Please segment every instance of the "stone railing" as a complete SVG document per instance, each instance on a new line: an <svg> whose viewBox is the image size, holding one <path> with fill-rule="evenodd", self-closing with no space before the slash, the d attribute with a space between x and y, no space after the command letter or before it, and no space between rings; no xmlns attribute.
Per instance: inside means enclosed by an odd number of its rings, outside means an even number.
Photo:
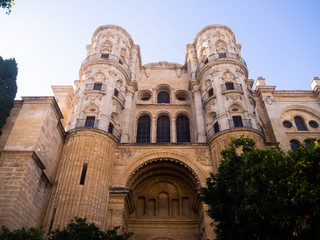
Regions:
<svg viewBox="0 0 320 240"><path fill-rule="evenodd" d="M90 128L94 129L98 129L107 132L100 126L99 125L99 120L95 120L81 119L77 119L76 126L76 128L86 128L90 129ZM113 126L112 130L108 129L108 133L112 134L118 141L120 141L121 135L119 131L115 128Z"/></svg>
<svg viewBox="0 0 320 240"><path fill-rule="evenodd" d="M214 90L212 89L210 89L207 93L206 92L202 98L202 104L205 104L210 97L214 96Z"/></svg>
<svg viewBox="0 0 320 240"><path fill-rule="evenodd" d="M116 89L114 89L114 96L121 102L124 107L125 104L125 97Z"/></svg>
<svg viewBox="0 0 320 240"><path fill-rule="evenodd" d="M234 83L228 85L228 83L226 84L221 84L222 89L222 93L224 93L226 91L233 91L231 90L239 91L243 91L242 84Z"/></svg>
<svg viewBox="0 0 320 240"><path fill-rule="evenodd" d="M98 91L105 92L106 89L106 85L104 84L86 84L85 89L85 91Z"/></svg>
<svg viewBox="0 0 320 240"><path fill-rule="evenodd" d="M226 58L235 59L240 61L246 66L247 66L245 61L237 54L226 52L222 53L218 53L210 55L210 56L203 61L198 65L195 74L196 79L198 75L201 70L204 66L210 62L214 61L218 59Z"/></svg>
<svg viewBox="0 0 320 240"><path fill-rule="evenodd" d="M129 77L129 80L131 80L131 71L128 65L122 61L120 57L110 54L102 53L99 53L88 56L83 62L82 61L81 67L85 64L91 61L98 60L111 61L119 64L127 73Z"/></svg>

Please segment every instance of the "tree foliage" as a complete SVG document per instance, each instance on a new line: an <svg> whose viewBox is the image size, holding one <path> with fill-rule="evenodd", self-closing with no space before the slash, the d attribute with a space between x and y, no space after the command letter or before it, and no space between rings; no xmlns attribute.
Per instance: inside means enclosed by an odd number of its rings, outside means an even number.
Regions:
<svg viewBox="0 0 320 240"><path fill-rule="evenodd" d="M3 240L42 240L43 232L41 228L33 228L27 229L23 228L12 231L10 231L7 227L3 226L2 226L0 230L0 239Z"/></svg>
<svg viewBox="0 0 320 240"><path fill-rule="evenodd" d="M33 228L27 229L23 228L16 230L10 231L7 227L3 226L0 230L0 240L42 240L46 239L51 240L104 240L127 240L134 233L128 233L118 234L119 227L115 227L111 229L106 232L101 231L94 223L89 224L86 222L86 218L81 218L75 217L67 226L61 230L58 229L49 233L49 235L47 238L43 236L43 232L42 228Z"/></svg>
<svg viewBox="0 0 320 240"><path fill-rule="evenodd" d="M5 123L7 118L9 115L14 103L14 99L16 95L17 89L16 79L18 71L17 66L17 64L14 58L5 60L4 61L2 57L0 57L0 136L1 134L1 130Z"/></svg>
<svg viewBox="0 0 320 240"><path fill-rule="evenodd" d="M104 240L127 240L133 233L129 233L117 234L119 227L115 227L112 229L105 232L101 231L94 223L89 224L86 222L86 218L80 218L76 217L62 231L58 229L50 233L49 240L95 240L99 239Z"/></svg>
<svg viewBox="0 0 320 240"><path fill-rule="evenodd" d="M0 0L0 4L1 8L7 9L6 10L7 12L5 13L9 14L11 13L11 9L14 4L14 0Z"/></svg>
<svg viewBox="0 0 320 240"><path fill-rule="evenodd" d="M235 239L258 240L277 239L281 240L320 239L320 143L312 141L309 147L300 146L296 152L290 151L286 153L275 147L265 150L255 149L255 142L249 137L242 136L237 139L233 139L229 147L222 151L223 159L216 174L211 173L206 183L207 187L202 189L203 200L209 207L208 214L213 220L217 239L224 240Z"/></svg>

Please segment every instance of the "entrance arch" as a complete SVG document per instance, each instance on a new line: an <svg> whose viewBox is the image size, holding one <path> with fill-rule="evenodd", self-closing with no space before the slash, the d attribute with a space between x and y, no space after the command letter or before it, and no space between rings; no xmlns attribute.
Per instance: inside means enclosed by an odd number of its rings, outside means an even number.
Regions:
<svg viewBox="0 0 320 240"><path fill-rule="evenodd" d="M127 209L133 209L125 215L128 215L127 224L127 230L134 233L134 239L157 240L163 239L168 240L172 239L179 240L188 240L201 239L201 232L203 221L203 210L199 192L200 182L194 171L184 163L176 159L168 158L157 158L145 162L133 171L128 180L127 186L131 188L131 203L133 207Z"/></svg>

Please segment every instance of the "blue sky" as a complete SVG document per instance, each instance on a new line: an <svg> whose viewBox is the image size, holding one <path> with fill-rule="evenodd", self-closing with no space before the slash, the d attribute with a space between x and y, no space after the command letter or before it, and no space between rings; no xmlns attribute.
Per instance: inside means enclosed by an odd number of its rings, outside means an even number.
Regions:
<svg viewBox="0 0 320 240"><path fill-rule="evenodd" d="M247 1L231 0L218 1L212 0L185 0L139 1L119 0L115 1L99 0L93 1L75 0L63 1L59 0L51 1L36 0L30 1L15 0L15 4L10 15L6 15L4 10L0 9L0 56L7 58L15 57L19 66L17 99L21 96L53 96L51 85L72 85L74 80L79 78L78 74L80 65L86 56L85 45L90 43L93 32L101 25L112 24L121 26L127 30L136 44L140 45L143 65L150 62L166 61L184 64L186 45L192 42L197 33L204 27L211 24L223 24L228 26L235 32L237 43L242 44L242 56L247 63L249 71L249 78L256 80L258 76L264 77L268 85L276 85L278 90L311 90L309 83L314 76L320 77L320 1L314 0L303 1L289 0L276 1L272 0L251 0Z"/></svg>

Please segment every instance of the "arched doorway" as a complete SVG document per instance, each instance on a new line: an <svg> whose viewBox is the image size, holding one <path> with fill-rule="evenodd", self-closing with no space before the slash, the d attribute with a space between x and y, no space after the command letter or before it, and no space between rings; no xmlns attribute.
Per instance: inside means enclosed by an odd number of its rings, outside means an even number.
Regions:
<svg viewBox="0 0 320 240"><path fill-rule="evenodd" d="M165 159L153 159L146 162L132 173L126 185L132 188L131 199L132 211L127 214L127 231L134 232L134 239L145 240L163 239L188 240L201 239L201 232L203 221L203 212L199 194L199 181L196 175L192 169L181 161L174 159Z"/></svg>

